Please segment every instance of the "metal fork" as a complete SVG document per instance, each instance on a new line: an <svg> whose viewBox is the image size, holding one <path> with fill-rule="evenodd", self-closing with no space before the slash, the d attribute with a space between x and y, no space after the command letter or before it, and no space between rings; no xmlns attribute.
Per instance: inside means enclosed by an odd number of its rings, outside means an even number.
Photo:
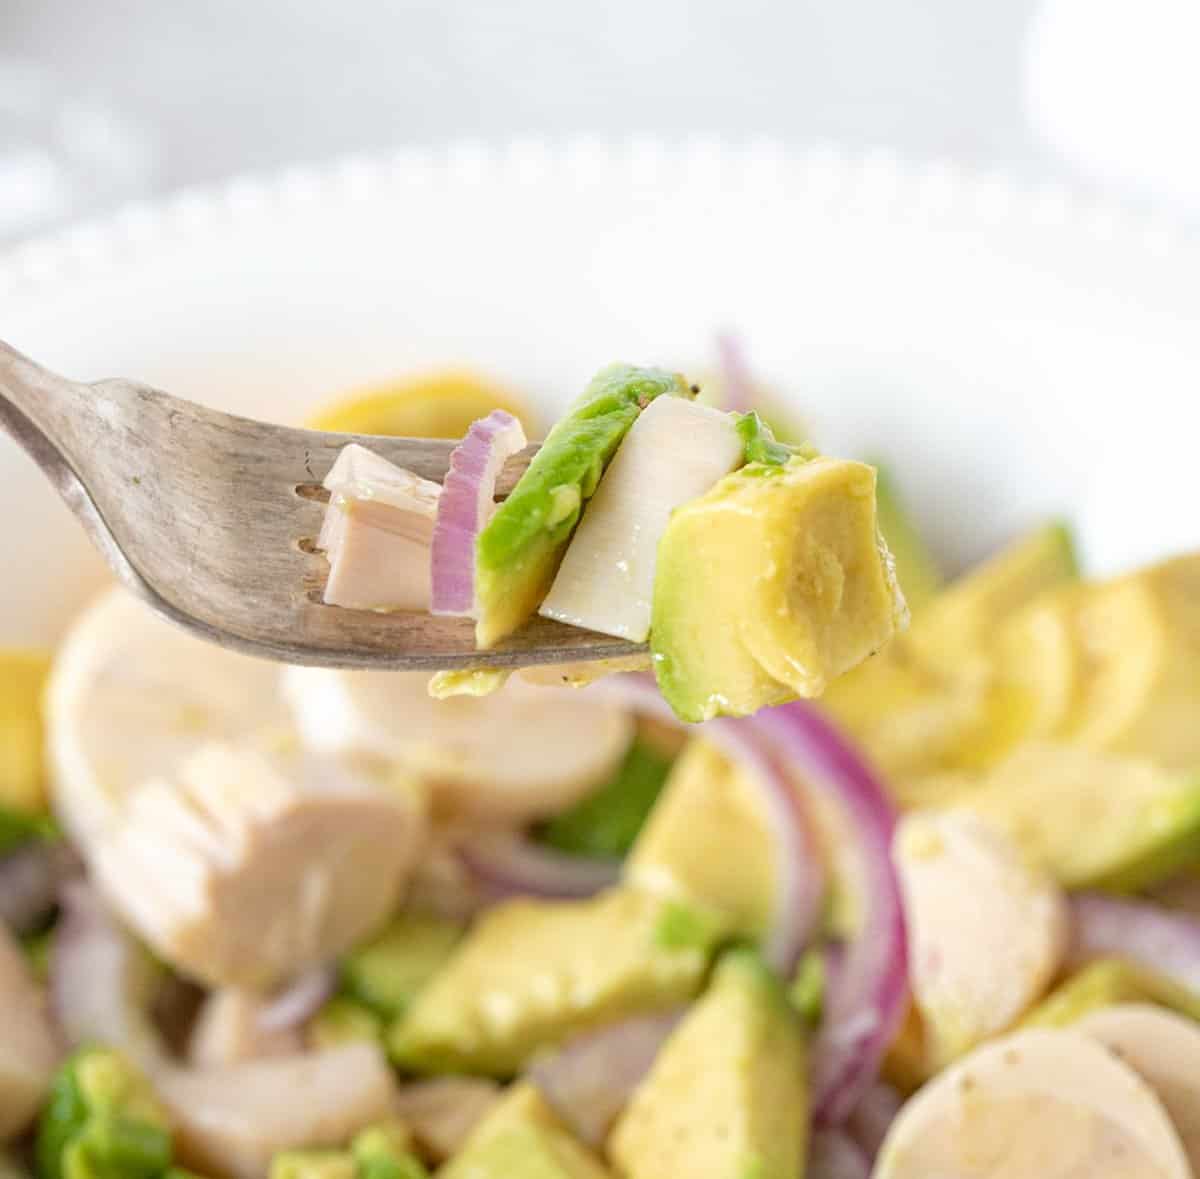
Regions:
<svg viewBox="0 0 1200 1179"><path fill-rule="evenodd" d="M380 613L329 607L320 601L328 563L313 547L328 496L321 483L342 447L358 441L402 467L439 482L446 472L453 441L360 436L283 427L221 413L124 379L79 383L51 373L0 341L0 424L38 462L119 578L161 615L221 645L284 662L329 666L421 670L524 666L623 657L644 651L642 646L536 617L497 649L475 651L471 621L410 613ZM510 490L537 449L534 445L508 463L499 482L500 495Z"/></svg>

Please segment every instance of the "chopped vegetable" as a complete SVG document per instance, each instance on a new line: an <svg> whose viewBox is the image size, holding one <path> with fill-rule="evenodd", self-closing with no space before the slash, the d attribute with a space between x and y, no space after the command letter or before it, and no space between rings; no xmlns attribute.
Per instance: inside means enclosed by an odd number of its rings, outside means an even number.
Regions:
<svg viewBox="0 0 1200 1179"><path fill-rule="evenodd" d="M673 760L647 741L635 738L618 770L611 779L580 801L552 818L540 828L539 838L549 846L570 855L598 858L621 858L628 853L655 805L670 772Z"/></svg>
<svg viewBox="0 0 1200 1179"><path fill-rule="evenodd" d="M463 934L463 924L449 920L404 914L397 917L379 933L343 958L339 968L343 993L359 1002L383 1019L391 1019L405 1012L419 992L449 960Z"/></svg>
<svg viewBox="0 0 1200 1179"><path fill-rule="evenodd" d="M520 481L480 534L477 547L476 592L480 613L476 629L477 646L488 649L509 634L537 610L553 579L564 548L578 522L584 503L594 494L606 466L643 408L660 395L691 396L683 377L661 370L615 365L601 371L566 416L550 432Z"/></svg>
<svg viewBox="0 0 1200 1179"><path fill-rule="evenodd" d="M742 446L737 422L733 416L680 397L657 397L637 418L603 476L570 543L539 612L548 618L643 643L650 631L658 545L673 510L707 492L721 478L742 464Z"/></svg>
<svg viewBox="0 0 1200 1179"><path fill-rule="evenodd" d="M610 859L577 857L558 852L519 835L497 833L478 835L465 840L459 845L458 852L468 872L484 896L492 900L523 896L564 899L589 897L617 883L620 875L618 862Z"/></svg>
<svg viewBox="0 0 1200 1179"><path fill-rule="evenodd" d="M476 546L479 534L495 512L494 498L497 479L507 459L524 449L527 440L519 422L504 410L497 410L472 424L458 447L453 451L438 503L431 550L432 593L430 607L432 613L476 617L478 610L475 582Z"/></svg>
<svg viewBox="0 0 1200 1179"><path fill-rule="evenodd" d="M196 1070L165 1068L155 1073L155 1086L175 1128L178 1158L193 1168L234 1179L261 1179L276 1154L291 1149L324 1148L343 1144L361 1130L390 1116L396 1088L379 1048L371 1044L357 1043L310 1053Z"/></svg>
<svg viewBox="0 0 1200 1179"><path fill-rule="evenodd" d="M781 468L753 464L721 480L711 491L674 512L659 549L651 634L655 673L662 693L682 720L699 721L718 715L742 715L801 696L820 695L828 683L884 646L904 620L904 607L891 574L890 559L878 538L874 512L874 473L864 465L837 460L792 458ZM760 477L768 470L777 472L774 478Z"/></svg>
<svg viewBox="0 0 1200 1179"><path fill-rule="evenodd" d="M159 1179L171 1162L172 1140L168 1115L155 1096L148 1080L115 1049L85 1048L70 1058L56 1074L49 1100L38 1126L37 1155L39 1174L43 1179Z"/></svg>

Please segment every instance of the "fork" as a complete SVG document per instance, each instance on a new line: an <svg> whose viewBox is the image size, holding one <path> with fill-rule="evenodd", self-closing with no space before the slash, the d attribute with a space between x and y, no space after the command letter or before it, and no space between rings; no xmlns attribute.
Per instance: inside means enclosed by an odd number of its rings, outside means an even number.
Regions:
<svg viewBox="0 0 1200 1179"><path fill-rule="evenodd" d="M321 483L342 447L355 441L425 478L441 482L456 442L332 433L278 426L216 411L121 378L82 384L54 374L0 341L0 426L34 457L121 581L163 616L222 646L288 663L378 669L443 670L485 667L505 668L623 657L644 652L643 646L537 617L495 649L476 651L471 620L416 613L384 613L343 609L322 604L328 562L314 547L328 495ZM500 477L498 493L509 492L537 449L535 444L510 460Z"/></svg>

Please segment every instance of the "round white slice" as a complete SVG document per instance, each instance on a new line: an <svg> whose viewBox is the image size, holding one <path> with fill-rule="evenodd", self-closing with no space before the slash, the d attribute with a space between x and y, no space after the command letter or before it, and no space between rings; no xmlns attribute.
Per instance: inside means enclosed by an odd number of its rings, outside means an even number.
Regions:
<svg viewBox="0 0 1200 1179"><path fill-rule="evenodd" d="M1049 985L1062 961L1068 929L1064 897L1049 874L1028 864L1016 844L981 818L962 810L913 812L902 821L895 837L894 856L900 879L909 936L911 987L939 1062L949 1062L987 1037L1009 1028Z"/></svg>
<svg viewBox="0 0 1200 1179"><path fill-rule="evenodd" d="M181 758L208 740L235 740L254 732L286 723L287 717L279 696L277 665L229 652L163 621L124 589L112 589L82 615L58 651L47 692L47 742L56 811L85 851L119 813L125 797L149 778L168 772Z"/></svg>
<svg viewBox="0 0 1200 1179"><path fill-rule="evenodd" d="M1072 1030L1031 1029L988 1043L933 1079L904 1106L884 1141L873 1179L1189 1179L1193 1176L1180 1140L1159 1098L1137 1073L1092 1039Z"/></svg>
<svg viewBox="0 0 1200 1179"><path fill-rule="evenodd" d="M161 956L190 976L210 983L265 991L342 953L379 926L395 906L425 842L424 800L411 791L387 788L334 759L306 753L269 753L247 747L208 744L181 762L171 775L151 780L130 795L123 814L92 847L92 865L98 884L130 923Z"/></svg>
<svg viewBox="0 0 1200 1179"><path fill-rule="evenodd" d="M1093 1012L1076 1023L1073 1029L1099 1041L1139 1074L1156 1093L1172 1119L1194 1170L1200 1172L1200 1027L1192 1020L1151 1004L1120 1004Z"/></svg>
<svg viewBox="0 0 1200 1179"><path fill-rule="evenodd" d="M393 759L433 785L433 806L440 815L520 823L556 813L585 794L618 766L632 737L632 719L622 710L577 691L532 685L514 677L487 696L455 696L435 701L428 693L428 674L360 672L290 667L284 674L285 694L307 747L322 752L371 754Z"/></svg>

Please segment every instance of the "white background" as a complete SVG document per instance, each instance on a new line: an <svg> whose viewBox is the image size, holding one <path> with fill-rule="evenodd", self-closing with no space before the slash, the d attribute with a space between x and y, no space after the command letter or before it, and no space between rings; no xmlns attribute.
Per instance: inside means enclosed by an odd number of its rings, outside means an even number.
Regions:
<svg viewBox="0 0 1200 1179"><path fill-rule="evenodd" d="M0 4L0 79L4 58L26 58L55 72L69 90L106 105L145 132L154 164L132 183L143 193L358 150L463 137L495 140L523 134L556 138L583 131L619 137L630 133L772 135L794 145L826 140L850 147L881 145L920 159L947 157L1001 168L1020 177L1081 182L1084 176L1041 142L1026 112L1024 77L1036 0L600 0L205 0L3 0Z"/></svg>

